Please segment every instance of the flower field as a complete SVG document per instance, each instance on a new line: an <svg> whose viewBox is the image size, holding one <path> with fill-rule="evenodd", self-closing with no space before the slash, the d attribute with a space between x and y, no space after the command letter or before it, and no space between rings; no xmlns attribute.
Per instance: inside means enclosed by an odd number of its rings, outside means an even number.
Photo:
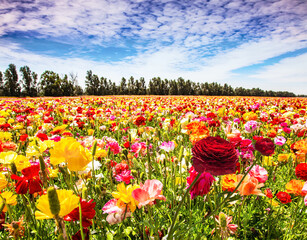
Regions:
<svg viewBox="0 0 307 240"><path fill-rule="evenodd" d="M112 96L106 97L42 98L1 98L0 103L0 162L1 166L0 185L0 239L164 239L306 239L307 217L307 98L199 97L167 96Z"/></svg>

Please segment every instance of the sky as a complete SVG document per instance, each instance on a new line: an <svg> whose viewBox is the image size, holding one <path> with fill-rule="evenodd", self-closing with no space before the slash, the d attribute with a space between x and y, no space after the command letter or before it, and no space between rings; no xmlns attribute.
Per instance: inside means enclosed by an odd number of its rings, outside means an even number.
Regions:
<svg viewBox="0 0 307 240"><path fill-rule="evenodd" d="M147 82L154 77L173 79L180 77L196 82L214 82L239 87L278 91L289 91L298 94L307 94L307 0L135 0L0 0L0 71L4 72L10 63L16 64L17 69L26 65L40 75L47 69L63 75L73 73L77 75L79 84L84 87L86 72L90 70L99 76L110 79L118 84L122 77L128 78L132 76L136 78L144 77Z"/></svg>

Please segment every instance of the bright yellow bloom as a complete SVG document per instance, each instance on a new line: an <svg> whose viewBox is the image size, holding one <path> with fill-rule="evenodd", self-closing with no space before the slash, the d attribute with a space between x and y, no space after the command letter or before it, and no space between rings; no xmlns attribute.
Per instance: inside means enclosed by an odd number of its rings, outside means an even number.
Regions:
<svg viewBox="0 0 307 240"><path fill-rule="evenodd" d="M294 180L292 180L286 184L286 192L288 193L292 193L292 194L304 196L305 195L302 191L303 187L305 182L300 180L292 179Z"/></svg>
<svg viewBox="0 0 307 240"><path fill-rule="evenodd" d="M284 154L279 154L278 157L278 161L281 162L288 162L289 158L291 155L286 153Z"/></svg>
<svg viewBox="0 0 307 240"><path fill-rule="evenodd" d="M0 191L4 189L7 185L8 183L4 175L2 174L0 174Z"/></svg>
<svg viewBox="0 0 307 240"><path fill-rule="evenodd" d="M54 165L56 165L60 163L65 162L67 163L67 166L70 171L82 171L92 160L92 158L90 152L86 149L75 139L71 137L67 138L65 138L60 140L59 142L55 143L54 148L50 150L50 163Z"/></svg>
<svg viewBox="0 0 307 240"><path fill-rule="evenodd" d="M121 207L123 203L128 205L129 208L131 212L134 212L138 203L132 196L132 191L140 187L137 185L131 185L131 184L126 187L124 183L123 182L119 184L118 183L117 188L118 192L112 192L112 196L117 199L118 199L117 204L117 206Z"/></svg>
<svg viewBox="0 0 307 240"><path fill-rule="evenodd" d="M88 129L87 131L89 136L93 135L94 133L94 129Z"/></svg>
<svg viewBox="0 0 307 240"><path fill-rule="evenodd" d="M56 126L52 131L54 133L58 134L62 134L67 127L69 125L64 124L60 126Z"/></svg>
<svg viewBox="0 0 307 240"><path fill-rule="evenodd" d="M78 207L79 201L79 197L75 195L74 195L72 190L57 190L57 194L59 199L60 204L60 208L59 217L63 217L70 213L71 211L77 207ZM36 206L38 210L35 213L36 220L37 219L50 219L54 217L52 213L51 212L47 193L46 195L41 196L38 200L37 206Z"/></svg>
<svg viewBox="0 0 307 240"><path fill-rule="evenodd" d="M96 150L95 156L96 160L98 158L103 158L107 156L107 151L104 149L99 148L99 149Z"/></svg>
<svg viewBox="0 0 307 240"><path fill-rule="evenodd" d="M5 142L6 141L11 141L12 139L12 133L8 132L4 132L0 131L0 140Z"/></svg>
<svg viewBox="0 0 307 240"><path fill-rule="evenodd" d="M4 165L4 166L8 166L13 162L15 161L18 155L17 153L12 151L7 151L9 152L1 152L0 155L0 163Z"/></svg>
<svg viewBox="0 0 307 240"><path fill-rule="evenodd" d="M59 170L60 169L54 169L48 168L49 176L49 177L53 178L57 177Z"/></svg>
<svg viewBox="0 0 307 240"><path fill-rule="evenodd" d="M16 159L14 160L15 166L16 164L17 171L22 171L23 169L31 166L31 164L28 157L27 157L23 155L18 155Z"/></svg>
<svg viewBox="0 0 307 240"><path fill-rule="evenodd" d="M4 202L3 203L4 198L5 200L6 205L10 205L15 206L17 203L17 195L13 194L12 192L6 191L0 194L1 197L0 198L0 205L1 207ZM7 207L5 206L3 210L3 212L6 212L7 211Z"/></svg>

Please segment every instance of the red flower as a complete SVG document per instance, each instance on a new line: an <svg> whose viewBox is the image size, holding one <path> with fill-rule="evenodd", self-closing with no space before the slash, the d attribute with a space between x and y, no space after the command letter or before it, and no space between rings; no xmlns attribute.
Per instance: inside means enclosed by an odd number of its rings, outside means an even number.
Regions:
<svg viewBox="0 0 307 240"><path fill-rule="evenodd" d="M267 138L263 138L256 141L255 145L255 149L259 151L262 155L269 156L273 154L275 150L275 145L273 141L271 139Z"/></svg>
<svg viewBox="0 0 307 240"><path fill-rule="evenodd" d="M280 203L286 204L291 202L291 200L292 202L291 197L288 193L284 192L278 192L276 195L276 197L282 202Z"/></svg>
<svg viewBox="0 0 307 240"><path fill-rule="evenodd" d="M129 141L128 141L124 143L124 147L128 149L129 147L130 149L130 145Z"/></svg>
<svg viewBox="0 0 307 240"><path fill-rule="evenodd" d="M136 119L134 122L134 124L138 126L143 125L145 125L146 120L147 119L142 116L140 116L137 118Z"/></svg>
<svg viewBox="0 0 307 240"><path fill-rule="evenodd" d="M86 200L80 198L82 214L82 225L85 229L86 228L92 225L92 223L91 219L93 219L96 213L94 208L95 208L96 203L95 203L92 198L88 203ZM64 220L67 221L76 221L80 220L79 209L79 207L78 207L74 209L74 210L64 217Z"/></svg>
<svg viewBox="0 0 307 240"><path fill-rule="evenodd" d="M295 171L296 177L305 181L307 181L307 163L301 163L297 165L295 169Z"/></svg>
<svg viewBox="0 0 307 240"><path fill-rule="evenodd" d="M224 139L217 137L208 137L203 139L202 139L196 143L192 149L193 156L192 159L194 168L198 172L207 172L213 175L222 175L235 173L236 169L236 164L238 160L238 156L237 152L234 147L234 145Z"/></svg>
<svg viewBox="0 0 307 240"><path fill-rule="evenodd" d="M193 186L190 191L191 199L193 199L197 196L202 196L208 193L213 182L214 181L215 181L214 177L209 173L205 172L203 172L200 177ZM187 181L188 187L191 185L198 174L198 172L196 172L193 166L192 166L189 171L190 175L191 176L187 177Z"/></svg>
<svg viewBox="0 0 307 240"><path fill-rule="evenodd" d="M48 140L48 136L46 134L42 133L37 133L36 136L37 137L42 141Z"/></svg>
<svg viewBox="0 0 307 240"><path fill-rule="evenodd" d="M31 165L33 166L23 169L22 172L23 176L21 177L14 174L11 177L11 179L19 181L15 184L15 190L17 194L25 194L29 191L30 194L33 194L37 192L41 192L42 190L42 182L39 177L39 173L40 169L39 165Z"/></svg>
<svg viewBox="0 0 307 240"><path fill-rule="evenodd" d="M27 140L28 136L27 134L23 134L22 136L21 134L19 141L24 142Z"/></svg>
<svg viewBox="0 0 307 240"><path fill-rule="evenodd" d="M72 236L72 240L82 240L81 232L80 229L77 233ZM83 228L84 239L87 240L89 240L89 232L88 228Z"/></svg>

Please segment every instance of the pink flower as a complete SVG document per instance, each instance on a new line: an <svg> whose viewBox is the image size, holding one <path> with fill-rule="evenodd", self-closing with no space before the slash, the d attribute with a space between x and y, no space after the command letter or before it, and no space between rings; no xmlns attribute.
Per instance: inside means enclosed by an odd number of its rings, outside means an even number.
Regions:
<svg viewBox="0 0 307 240"><path fill-rule="evenodd" d="M137 142L132 145L131 146L131 147L132 152L136 153L133 155L136 157L138 157L140 153L143 156L145 156L147 151L146 143L144 142Z"/></svg>
<svg viewBox="0 0 307 240"><path fill-rule="evenodd" d="M112 225L118 223L120 223L123 219L131 216L131 212L127 209L125 208L121 208L117 206L117 199L111 199L106 203L102 209L104 214L107 213L108 215L106 219L108 223Z"/></svg>
<svg viewBox="0 0 307 240"><path fill-rule="evenodd" d="M306 181L302 189L302 193L305 194L307 194L307 181Z"/></svg>
<svg viewBox="0 0 307 240"><path fill-rule="evenodd" d="M217 216L215 218L216 223L217 221L217 231L222 239L226 239L228 238L230 234L235 234L237 230L238 226L239 225L234 224L230 224L230 223L232 220L232 216L228 216L222 212ZM215 229L213 229L212 234L214 233Z"/></svg>
<svg viewBox="0 0 307 240"><path fill-rule="evenodd" d="M191 189L190 191L191 199L193 199L197 196L202 196L208 193L213 182L214 181L215 181L214 177L209 173L205 172L203 172L199 179L197 181ZM193 166L192 166L189 171L190 175L191 176L187 177L187 183L188 187L191 185L198 174L197 170L196 172L195 170Z"/></svg>
<svg viewBox="0 0 307 240"><path fill-rule="evenodd" d="M115 154L117 154L121 152L122 150L118 143L119 142L113 141L115 142L110 142L106 144L105 148L108 149L109 147L111 151Z"/></svg>
<svg viewBox="0 0 307 240"><path fill-rule="evenodd" d="M304 203L307 207L307 194L304 199Z"/></svg>
<svg viewBox="0 0 307 240"><path fill-rule="evenodd" d="M175 143L172 141L168 141L170 142L164 142L158 147L166 151L167 152L173 151L175 147Z"/></svg>
<svg viewBox="0 0 307 240"><path fill-rule="evenodd" d="M283 130L284 132L290 134L291 133L291 129L287 127L284 127Z"/></svg>
<svg viewBox="0 0 307 240"><path fill-rule="evenodd" d="M264 183L268 178L268 173L266 169L258 165L255 165L251 170L249 173L249 174L251 177L255 177L258 181L260 183ZM247 169L248 171L248 168Z"/></svg>
<svg viewBox="0 0 307 240"><path fill-rule="evenodd" d="M286 140L283 136L278 136L274 138L274 143L277 145L281 146L285 144Z"/></svg>
<svg viewBox="0 0 307 240"><path fill-rule="evenodd" d="M125 170L123 171L119 174L116 177L115 175L115 179L119 182L125 182L125 184L130 184L130 180L135 178L129 174L131 174L131 171L129 170Z"/></svg>
<svg viewBox="0 0 307 240"><path fill-rule="evenodd" d="M158 180L146 180L144 184L144 185L141 183L139 188L132 191L132 196L135 200L139 202L138 207L140 208L148 204L151 205L153 205L155 200L158 199L162 200L166 200L165 196L161 195L163 184Z"/></svg>
<svg viewBox="0 0 307 240"><path fill-rule="evenodd" d="M252 120L247 122L246 122L245 126L244 124L245 129L248 133L252 133L253 132L259 128L259 123L256 121Z"/></svg>

